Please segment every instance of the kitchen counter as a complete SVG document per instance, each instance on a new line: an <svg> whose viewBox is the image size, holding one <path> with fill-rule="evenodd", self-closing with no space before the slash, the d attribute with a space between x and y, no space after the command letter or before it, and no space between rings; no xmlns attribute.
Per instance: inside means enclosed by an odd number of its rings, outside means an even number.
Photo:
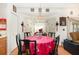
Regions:
<svg viewBox="0 0 79 59"><path fill-rule="evenodd" d="M7 37L7 35L1 35L0 38Z"/></svg>
<svg viewBox="0 0 79 59"><path fill-rule="evenodd" d="M0 38L7 37L7 32L5 31L0 31Z"/></svg>
<svg viewBox="0 0 79 59"><path fill-rule="evenodd" d="M1 37L0 35L0 55L6 55L7 53L7 36L6 35L2 35Z"/></svg>

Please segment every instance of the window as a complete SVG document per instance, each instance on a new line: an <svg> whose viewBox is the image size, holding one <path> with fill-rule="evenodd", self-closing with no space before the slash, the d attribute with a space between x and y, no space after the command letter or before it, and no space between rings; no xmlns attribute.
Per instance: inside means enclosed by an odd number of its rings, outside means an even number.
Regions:
<svg viewBox="0 0 79 59"><path fill-rule="evenodd" d="M39 32L37 31L42 28L45 33L45 25L47 24L43 23L35 23L35 32Z"/></svg>
<svg viewBox="0 0 79 59"><path fill-rule="evenodd" d="M73 32L79 32L79 24L73 24Z"/></svg>

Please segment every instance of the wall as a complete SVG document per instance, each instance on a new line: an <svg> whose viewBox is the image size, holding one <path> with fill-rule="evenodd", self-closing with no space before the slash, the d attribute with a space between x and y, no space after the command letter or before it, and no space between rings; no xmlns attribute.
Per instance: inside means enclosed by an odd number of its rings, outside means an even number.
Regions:
<svg viewBox="0 0 79 59"><path fill-rule="evenodd" d="M10 54L15 47L16 49L16 35L18 30L17 29L17 14L12 11L12 8L13 4L7 4L7 46L8 44L7 50L7 54Z"/></svg>
<svg viewBox="0 0 79 59"><path fill-rule="evenodd" d="M6 16L7 6L8 5L4 3L0 3L0 18L5 18Z"/></svg>

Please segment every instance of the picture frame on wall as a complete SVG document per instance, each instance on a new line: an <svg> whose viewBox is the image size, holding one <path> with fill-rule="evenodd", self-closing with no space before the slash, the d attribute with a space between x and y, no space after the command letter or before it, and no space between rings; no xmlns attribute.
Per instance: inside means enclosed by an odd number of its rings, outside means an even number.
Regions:
<svg viewBox="0 0 79 59"><path fill-rule="evenodd" d="M60 17L60 26L66 26L66 17Z"/></svg>
<svg viewBox="0 0 79 59"><path fill-rule="evenodd" d="M17 13L16 12L16 7L17 6L13 5L13 12Z"/></svg>

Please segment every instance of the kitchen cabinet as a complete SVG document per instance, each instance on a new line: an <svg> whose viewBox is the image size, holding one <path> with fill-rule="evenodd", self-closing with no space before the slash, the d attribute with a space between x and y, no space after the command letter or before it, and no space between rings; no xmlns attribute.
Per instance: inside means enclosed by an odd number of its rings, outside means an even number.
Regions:
<svg viewBox="0 0 79 59"><path fill-rule="evenodd" d="M7 53L7 37L4 37L0 36L0 55L6 55Z"/></svg>
<svg viewBox="0 0 79 59"><path fill-rule="evenodd" d="M6 30L6 29L7 25L6 27L7 23L5 18L0 18L0 30Z"/></svg>

